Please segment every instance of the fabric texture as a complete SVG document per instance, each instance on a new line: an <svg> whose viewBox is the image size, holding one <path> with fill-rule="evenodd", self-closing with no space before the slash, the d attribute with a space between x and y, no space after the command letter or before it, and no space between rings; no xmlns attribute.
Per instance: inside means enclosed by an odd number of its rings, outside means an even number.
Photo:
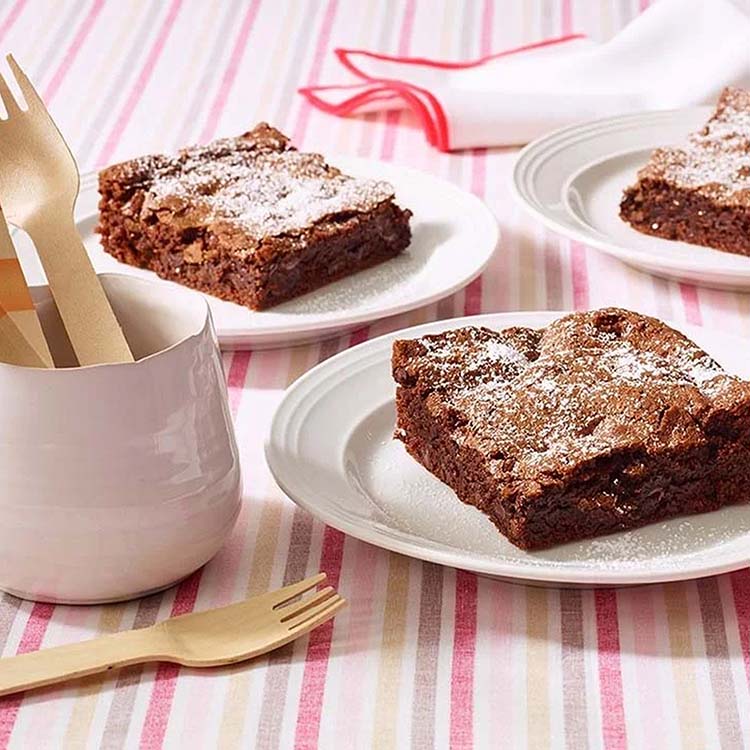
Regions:
<svg viewBox="0 0 750 750"><path fill-rule="evenodd" d="M750 571L673 585L613 590L559 590L513 585L391 554L326 528L283 496L265 469L262 442L284 388L322 359L370 337L437 318L520 309L583 309L615 304L662 317L750 336L750 297L659 280L545 230L515 207L507 185L516 150L498 147L444 155L427 146L417 121L406 109L333 119L296 94L297 88L335 79L340 68L331 50L344 46L439 59L468 59L581 30L595 40L611 38L640 11L636 0L569 1L339 0L175 0L131 2L12 0L0 4L0 44L16 57L36 83L85 171L128 157L241 133L263 118L285 131L300 148L391 161L445 178L482 197L500 219L503 243L484 274L463 291L441 302L323 343L277 351L226 352L225 365L245 478L243 511L231 538L210 565L175 588L140 601L102 607L50 606L0 596L0 653L5 656L150 624L174 614L220 606L324 570L350 603L332 623L266 658L229 668L203 672L164 664L132 668L0 701L0 749L89 748L257 748L354 749L639 748L741 748L750 746Z"/></svg>
<svg viewBox="0 0 750 750"><path fill-rule="evenodd" d="M582 34L566 35L528 44L462 62L396 55L346 48L334 50L339 63L358 81L352 84L302 87L301 91L315 107L332 114L343 115L409 109L418 120L428 142L442 151L488 146L523 144L551 130L573 123L640 110L677 108L714 101L723 86L750 82L750 19L728 0L661 0L608 41L599 44Z"/></svg>

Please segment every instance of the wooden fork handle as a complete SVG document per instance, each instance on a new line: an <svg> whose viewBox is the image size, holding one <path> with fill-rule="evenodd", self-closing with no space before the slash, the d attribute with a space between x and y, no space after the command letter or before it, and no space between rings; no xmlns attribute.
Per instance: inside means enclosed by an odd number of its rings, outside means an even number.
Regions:
<svg viewBox="0 0 750 750"><path fill-rule="evenodd" d="M62 211L45 215L43 221L36 221L25 227L32 238L46 274L51 292L80 365L122 362L132 362L134 358L120 326L73 222L72 216Z"/></svg>
<svg viewBox="0 0 750 750"><path fill-rule="evenodd" d="M41 687L133 664L159 660L158 650L154 648L158 641L154 636L154 629L127 631L84 642L47 649L0 660L0 697L27 689Z"/></svg>

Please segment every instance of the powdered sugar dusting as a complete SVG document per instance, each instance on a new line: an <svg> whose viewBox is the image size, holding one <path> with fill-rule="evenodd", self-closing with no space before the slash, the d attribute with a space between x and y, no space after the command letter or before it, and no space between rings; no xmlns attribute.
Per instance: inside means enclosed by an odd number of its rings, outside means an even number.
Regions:
<svg viewBox="0 0 750 750"><path fill-rule="evenodd" d="M443 398L460 416L454 435L458 443L479 448L496 456L497 471L532 477L543 471L559 471L561 467L652 440L700 439L700 416L723 390L744 382L728 374L697 346L659 322L614 309L562 318L542 333L525 328L497 332L469 327L421 340L427 355L419 366L443 393ZM592 500L612 507L613 497L606 494Z"/></svg>
<svg viewBox="0 0 750 750"><path fill-rule="evenodd" d="M194 219L198 215L202 223L228 222L256 239L288 233L297 234L327 217L370 210L393 197L393 189L387 182L349 177L327 165L321 155L297 152L276 141L255 142L241 139L221 139L205 146L198 146L183 150L176 158L157 161L151 175L147 208L157 210L161 207L189 213Z"/></svg>
<svg viewBox="0 0 750 750"><path fill-rule="evenodd" d="M349 501L352 513L368 519L365 523L371 527L372 521L398 533L407 533L411 539L425 540L424 546L439 544L443 549L487 560L499 567L511 565L518 576L530 568L545 568L553 578L555 571L597 571L604 576L608 570L620 572L625 569L657 571L676 567L680 569L705 557L714 564L722 546L731 543L747 544L750 517L745 506L730 507L709 516L679 518L630 531L558 546L530 554L515 547L504 538L479 510L456 500L454 492L410 457L400 442L392 439L394 427L394 404L390 402L374 410L364 406L346 444L344 465L351 485L357 489ZM455 563L469 566L465 558Z"/></svg>
<svg viewBox="0 0 750 750"><path fill-rule="evenodd" d="M722 95L715 113L702 130L690 135L685 147L657 149L648 164L638 176L644 178L655 176L665 178L681 186L698 190L703 194L715 200L731 202L750 202L750 163L750 92L729 88Z"/></svg>

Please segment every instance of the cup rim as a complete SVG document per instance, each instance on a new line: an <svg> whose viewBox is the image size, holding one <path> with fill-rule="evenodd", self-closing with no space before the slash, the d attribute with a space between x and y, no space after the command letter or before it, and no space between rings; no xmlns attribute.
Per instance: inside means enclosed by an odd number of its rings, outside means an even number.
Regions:
<svg viewBox="0 0 750 750"><path fill-rule="evenodd" d="M99 363L72 367L35 367L13 364L0 361L0 371L5 370L22 372L55 373L72 373L102 368L130 368L148 363L152 360L166 355L194 339L203 335L212 325L212 317L209 304L203 295L186 288L177 290L172 290L156 281L118 272L104 272L96 274L100 278L114 278L123 279L136 284L154 287L160 287L160 291L177 296L182 295L200 304L203 312L202 321L197 329L187 334L168 346L132 362ZM49 291L49 286L45 284L32 286L31 289L45 289Z"/></svg>

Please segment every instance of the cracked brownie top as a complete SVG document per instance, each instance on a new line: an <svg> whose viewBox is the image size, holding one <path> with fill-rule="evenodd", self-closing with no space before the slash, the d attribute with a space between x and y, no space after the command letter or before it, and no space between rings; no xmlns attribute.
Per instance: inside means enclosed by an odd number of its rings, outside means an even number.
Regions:
<svg viewBox="0 0 750 750"><path fill-rule="evenodd" d="M703 128L689 136L684 146L659 148L654 151L648 162L638 173L638 180L664 180L677 187L695 191L707 198L723 204L750 206L750 91L729 87L722 92L714 113Z"/></svg>
<svg viewBox="0 0 750 750"><path fill-rule="evenodd" d="M230 230L240 231L245 241L238 243L238 252L245 253L252 249L253 242L280 235L299 235L319 222L334 217L341 219L357 213L370 211L380 204L394 198L393 188L386 182L347 176L325 162L321 155L296 151L283 133L262 122L251 131L239 137L220 139L206 145L183 149L175 156L149 155L109 167L102 173L104 181L121 183L123 190L147 191L134 208L142 218L165 218L185 229L210 226L216 232Z"/></svg>
<svg viewBox="0 0 750 750"><path fill-rule="evenodd" d="M530 480L545 475L562 477L583 464L621 452L640 451L655 454L705 440L707 432L724 430L723 416L740 407L750 408L750 383L729 374L688 338L658 320L625 310L612 308L568 315L542 329L512 328L500 331L471 327L394 343L394 374L398 383L429 391L427 403L432 412L449 420L456 441L491 458L494 473Z"/></svg>

